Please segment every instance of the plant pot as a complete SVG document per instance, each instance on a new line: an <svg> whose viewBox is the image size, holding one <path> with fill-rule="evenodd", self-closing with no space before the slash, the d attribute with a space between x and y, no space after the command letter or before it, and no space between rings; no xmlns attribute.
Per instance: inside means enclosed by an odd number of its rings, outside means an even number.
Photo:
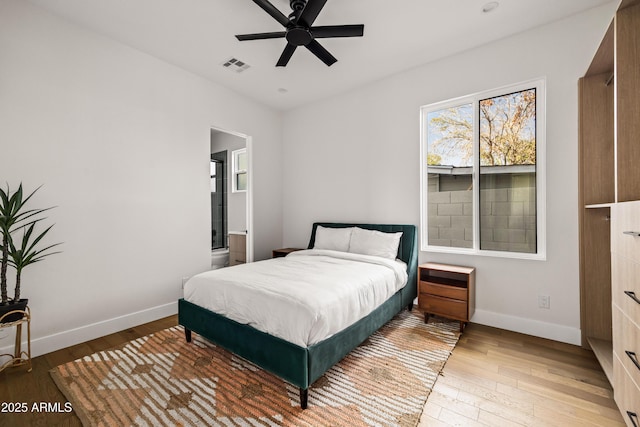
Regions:
<svg viewBox="0 0 640 427"><path fill-rule="evenodd" d="M12 313L7 316L5 316L7 313L18 310L21 311L25 311L28 304L28 299L20 299L18 302L12 301L5 305L0 305L0 323L8 323L18 321L24 317L24 313L20 312L16 313Z"/></svg>

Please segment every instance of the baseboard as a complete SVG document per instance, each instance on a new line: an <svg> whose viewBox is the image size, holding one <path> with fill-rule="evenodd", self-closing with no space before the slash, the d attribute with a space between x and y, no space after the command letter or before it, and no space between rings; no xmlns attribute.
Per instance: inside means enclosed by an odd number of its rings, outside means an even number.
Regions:
<svg viewBox="0 0 640 427"><path fill-rule="evenodd" d="M32 340L32 358L41 355L107 335L135 326L176 314L178 310L178 301L136 312L62 332ZM471 322L480 324L576 345L581 345L581 333L579 328L575 328L482 310L476 309ZM13 353L13 344L0 348L0 354L7 353ZM23 349L26 349L26 342L23 342Z"/></svg>
<svg viewBox="0 0 640 427"><path fill-rule="evenodd" d="M580 346L581 344L581 333L580 329L546 322L513 316L487 311L476 309L471 322L539 337Z"/></svg>
<svg viewBox="0 0 640 427"><path fill-rule="evenodd" d="M81 343L117 332L139 325L153 321L176 314L178 311L178 301L113 318L39 338L33 339L31 343L31 353L32 357L38 356ZM8 346L0 348L0 354L8 353L13 354L13 344ZM27 343L23 340L22 347L23 351L27 349ZM26 340L26 333L23 335Z"/></svg>

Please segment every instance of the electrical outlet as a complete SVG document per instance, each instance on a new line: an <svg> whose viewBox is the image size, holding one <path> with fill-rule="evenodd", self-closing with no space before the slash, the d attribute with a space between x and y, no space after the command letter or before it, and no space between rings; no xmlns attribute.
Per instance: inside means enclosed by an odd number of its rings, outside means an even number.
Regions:
<svg viewBox="0 0 640 427"><path fill-rule="evenodd" d="M546 295L539 295L538 298L538 302L539 308L548 309L550 309L550 296Z"/></svg>

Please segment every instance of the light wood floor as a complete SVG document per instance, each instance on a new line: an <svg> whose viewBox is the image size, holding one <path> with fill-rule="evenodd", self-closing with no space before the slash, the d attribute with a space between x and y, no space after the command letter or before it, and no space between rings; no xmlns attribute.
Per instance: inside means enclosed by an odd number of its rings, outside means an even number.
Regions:
<svg viewBox="0 0 640 427"><path fill-rule="evenodd" d="M573 346L474 324L469 324L437 381L425 407L420 426L563 426L625 426L613 400L611 388L591 352ZM30 408L34 402L60 402L62 407L66 401L47 372L57 365L109 348L123 344L128 341L177 324L177 317L173 316L81 344L33 359L33 371L28 374L24 368L11 368L0 373L0 402L27 402ZM0 413L0 426L79 426L80 422L73 413L50 414L29 412L25 414Z"/></svg>
<svg viewBox="0 0 640 427"><path fill-rule="evenodd" d="M419 427L462 426L466 427L483 426L562 426L625 426L624 421L614 401L611 387L592 352L579 347L475 324L469 324L465 330L436 383L425 407Z"/></svg>

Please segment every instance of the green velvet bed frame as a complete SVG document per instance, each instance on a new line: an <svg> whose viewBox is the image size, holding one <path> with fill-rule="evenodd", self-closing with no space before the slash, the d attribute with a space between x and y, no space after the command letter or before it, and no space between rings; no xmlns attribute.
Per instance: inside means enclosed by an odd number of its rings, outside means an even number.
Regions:
<svg viewBox="0 0 640 427"><path fill-rule="evenodd" d="M186 341L191 342L191 330L222 347L250 361L290 383L300 388L300 404L304 410L307 406L309 387L330 368L392 318L406 306L410 311L417 294L417 261L418 257L417 232L415 225L323 223L314 223L308 248L313 248L317 226L339 228L356 226L361 228L386 232L403 232L397 256L407 264L408 276L408 284L370 314L338 333L318 343L308 347L302 347L260 331L250 326L239 323L183 299L179 299L179 324L185 327Z"/></svg>

